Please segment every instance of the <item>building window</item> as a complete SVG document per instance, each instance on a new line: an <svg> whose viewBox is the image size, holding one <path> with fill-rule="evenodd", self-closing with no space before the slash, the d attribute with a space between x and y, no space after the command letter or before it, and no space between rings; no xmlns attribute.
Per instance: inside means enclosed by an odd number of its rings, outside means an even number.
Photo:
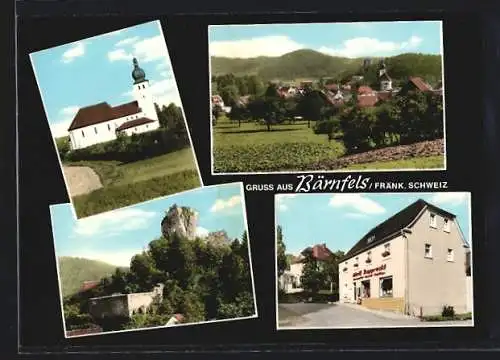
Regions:
<svg viewBox="0 0 500 360"><path fill-rule="evenodd" d="M95 134L97 134L98 133L97 128L98 127L94 127Z"/></svg>
<svg viewBox="0 0 500 360"><path fill-rule="evenodd" d="M447 261L449 262L453 262L454 260L454 253L453 249L447 249Z"/></svg>
<svg viewBox="0 0 500 360"><path fill-rule="evenodd" d="M392 297L393 295L393 280L392 276L388 276L390 277L380 278L380 297Z"/></svg>
<svg viewBox="0 0 500 360"><path fill-rule="evenodd" d="M427 258L432 258L432 248L430 244L425 244L425 255L423 255Z"/></svg>
<svg viewBox="0 0 500 360"><path fill-rule="evenodd" d="M137 127L135 127L134 130L135 131L137 132Z"/></svg>
<svg viewBox="0 0 500 360"><path fill-rule="evenodd" d="M84 131L82 129L81 134L82 132L82 137L85 137Z"/></svg>
<svg viewBox="0 0 500 360"><path fill-rule="evenodd" d="M109 123L107 126L109 131L111 131L111 128Z"/></svg>
<svg viewBox="0 0 500 360"><path fill-rule="evenodd" d="M446 232L450 232L450 220L446 218L444 220L443 230Z"/></svg>
<svg viewBox="0 0 500 360"><path fill-rule="evenodd" d="M367 254L366 264L367 263L371 263L372 259L371 258L371 252L370 250Z"/></svg>
<svg viewBox="0 0 500 360"><path fill-rule="evenodd" d="M359 259L357 256L355 259L354 267L358 267L359 263L358 265Z"/></svg>
<svg viewBox="0 0 500 360"><path fill-rule="evenodd" d="M430 227L435 228L437 228L437 222L436 215L432 213L430 215Z"/></svg>
<svg viewBox="0 0 500 360"><path fill-rule="evenodd" d="M390 243L388 243L384 245L384 250L382 254L383 257L386 257L390 255Z"/></svg>

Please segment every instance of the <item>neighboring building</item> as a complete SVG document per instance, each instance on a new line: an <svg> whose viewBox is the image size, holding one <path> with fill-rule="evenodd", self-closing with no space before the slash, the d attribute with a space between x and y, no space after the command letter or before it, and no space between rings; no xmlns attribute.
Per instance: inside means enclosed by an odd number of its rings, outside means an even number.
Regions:
<svg viewBox="0 0 500 360"><path fill-rule="evenodd" d="M107 102L103 102L85 107L79 109L68 129L71 149L74 150L117 139L119 132L128 135L142 133L157 129L160 127L153 99L150 90L149 82L146 78L144 70L140 68L136 59L134 57L133 62L134 68L132 72L133 84L133 94L136 100L135 101L112 107Z"/></svg>
<svg viewBox="0 0 500 360"><path fill-rule="evenodd" d="M407 82L406 83L402 85L401 89L400 94L405 95L408 93L417 91L422 92L431 92L433 91L432 87L421 78L419 77L409 77Z"/></svg>
<svg viewBox="0 0 500 360"><path fill-rule="evenodd" d="M95 319L101 319L117 317L122 317L126 318L138 313L145 313L154 303L156 299L160 303L163 298L163 294L164 284L158 284L151 292L124 294L115 294L108 296L97 297L89 299L89 314Z"/></svg>
<svg viewBox="0 0 500 360"><path fill-rule="evenodd" d="M81 286L79 291L82 292L89 290L96 287L100 282L101 281L84 281Z"/></svg>
<svg viewBox="0 0 500 360"><path fill-rule="evenodd" d="M287 293L300 292L304 290L301 284L301 278L304 266L305 254L311 250L313 258L317 260L320 267L324 261L328 260L333 253L326 247L326 244L318 244L303 250L297 257L293 257L290 262L290 268L284 272L282 276L279 279L279 288Z"/></svg>
<svg viewBox="0 0 500 360"><path fill-rule="evenodd" d="M231 107L230 106L226 106L221 96L219 95L212 95L212 108L216 106L220 107L223 112L228 113L231 111Z"/></svg>
<svg viewBox="0 0 500 360"><path fill-rule="evenodd" d="M465 240L455 215L426 202L420 199L399 212L370 231L350 249L339 265L339 301L347 303L357 303L367 308L394 311L416 316L441 314L444 305L453 306L456 313L472 312L472 279L466 269L470 248Z"/></svg>

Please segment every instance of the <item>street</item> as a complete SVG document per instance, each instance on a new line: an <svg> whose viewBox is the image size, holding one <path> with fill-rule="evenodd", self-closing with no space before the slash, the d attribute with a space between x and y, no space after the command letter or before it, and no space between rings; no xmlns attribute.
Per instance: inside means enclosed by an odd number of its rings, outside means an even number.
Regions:
<svg viewBox="0 0 500 360"><path fill-rule="evenodd" d="M454 326L472 326L472 320L462 321L423 322L416 318L409 317L399 314L367 310L359 308L355 305L335 304L309 304L298 303L294 304L279 304L278 309L279 329L308 328L365 328L388 327L419 327Z"/></svg>

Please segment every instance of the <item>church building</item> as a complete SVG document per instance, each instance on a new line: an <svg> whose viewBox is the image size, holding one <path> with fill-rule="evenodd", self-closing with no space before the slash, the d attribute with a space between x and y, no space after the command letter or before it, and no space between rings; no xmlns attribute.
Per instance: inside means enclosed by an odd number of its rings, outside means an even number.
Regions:
<svg viewBox="0 0 500 360"><path fill-rule="evenodd" d="M68 130L69 134L71 149L74 150L81 149L93 145L117 139L119 134L129 135L142 133L158 129L160 126L149 84L143 69L139 67L138 60L134 58L132 75L133 81L133 93L135 100L131 102L115 106L110 106L107 102L103 102L81 108L77 112Z"/></svg>

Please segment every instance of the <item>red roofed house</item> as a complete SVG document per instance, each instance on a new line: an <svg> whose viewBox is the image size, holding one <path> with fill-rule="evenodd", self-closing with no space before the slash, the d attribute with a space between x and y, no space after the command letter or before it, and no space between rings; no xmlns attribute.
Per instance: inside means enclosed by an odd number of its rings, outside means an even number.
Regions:
<svg viewBox="0 0 500 360"><path fill-rule="evenodd" d="M326 246L326 244L318 244L305 249L297 256L293 256L290 262L290 268L284 272L282 276L279 279L279 283L280 289L288 293L300 292L304 290L301 286L301 278L304 266L305 257L308 252L312 250L312 255L320 264L325 261L328 260L332 253Z"/></svg>
<svg viewBox="0 0 500 360"><path fill-rule="evenodd" d="M403 85L399 94L404 95L408 94L409 93L417 91L422 92L431 92L433 91L432 87L421 78L419 77L409 77L408 81Z"/></svg>
<svg viewBox="0 0 500 360"><path fill-rule="evenodd" d="M79 291L82 292L89 290L96 287L100 282L101 281L84 281L81 286Z"/></svg>
<svg viewBox="0 0 500 360"><path fill-rule="evenodd" d="M136 59L134 57L133 62L134 68L132 72L133 84L133 93L136 100L131 102L115 106L110 106L107 102L103 102L85 107L79 109L70 125L68 129L71 147L74 150L117 139L117 133L123 133L129 136L135 134L151 131L159 128L159 123L153 99L150 90L149 82L146 78L144 70L140 68Z"/></svg>

